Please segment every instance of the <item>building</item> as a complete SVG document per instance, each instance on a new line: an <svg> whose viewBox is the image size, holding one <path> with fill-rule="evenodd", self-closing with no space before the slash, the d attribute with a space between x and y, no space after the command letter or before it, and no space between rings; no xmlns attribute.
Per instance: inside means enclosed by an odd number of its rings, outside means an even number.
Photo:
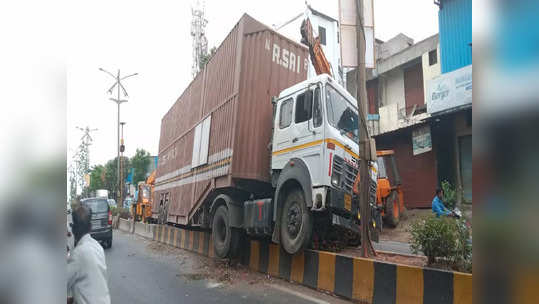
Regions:
<svg viewBox="0 0 539 304"><path fill-rule="evenodd" d="M315 37L319 36L321 45L325 55L332 68L333 76L342 86L344 82L343 71L341 65L340 38L339 37L339 24L337 20L325 14L314 9L309 5L307 5L306 12L298 12L298 14L290 20L279 26L274 26L275 30L281 34L301 44L301 39L300 26L305 17L308 16L311 22L313 29L313 34ZM308 78L316 76L316 72L309 57Z"/></svg>
<svg viewBox="0 0 539 304"><path fill-rule="evenodd" d="M438 18L439 22L441 74L427 82L427 112L430 116L429 121L432 131L433 147L437 150L436 157L438 176L439 181L447 180L457 187L460 194L458 198L468 202L472 202L472 4L472 0L442 0L435 3L439 6Z"/></svg>
<svg viewBox="0 0 539 304"><path fill-rule="evenodd" d="M430 126L427 120L430 116L426 109L426 83L440 74L440 63L438 59L440 54L438 34L414 44L413 38L400 34L387 41L376 40L375 50L377 60L375 69L369 70L367 74L368 120L369 133L375 138L378 150L394 149L398 168L402 181L404 196L404 203L407 208L430 207L434 191L438 185L436 159L430 139ZM347 89L355 95L356 87L355 70L347 74Z"/></svg>
<svg viewBox="0 0 539 304"><path fill-rule="evenodd" d="M459 201L472 202L472 99L471 0L444 0L436 2L439 7L439 34L416 43L403 33L385 42L376 39L376 68L367 72L368 122L369 132L375 138L378 150L393 149L402 180L405 204L408 208L421 207L430 207L435 188L439 187L443 181L448 181L457 187ZM355 71L347 73L347 88L354 96L356 91Z"/></svg>

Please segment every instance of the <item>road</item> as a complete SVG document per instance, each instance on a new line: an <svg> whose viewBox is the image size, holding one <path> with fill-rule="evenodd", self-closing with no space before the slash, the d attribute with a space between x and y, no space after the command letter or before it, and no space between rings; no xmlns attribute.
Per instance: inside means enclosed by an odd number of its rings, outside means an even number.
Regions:
<svg viewBox="0 0 539 304"><path fill-rule="evenodd" d="M207 258L181 249L175 248L114 229L113 244L112 248L105 250L109 278L109 286L112 303L295 303L351 303L341 299L298 285L250 271L242 266L230 266L223 262Z"/></svg>

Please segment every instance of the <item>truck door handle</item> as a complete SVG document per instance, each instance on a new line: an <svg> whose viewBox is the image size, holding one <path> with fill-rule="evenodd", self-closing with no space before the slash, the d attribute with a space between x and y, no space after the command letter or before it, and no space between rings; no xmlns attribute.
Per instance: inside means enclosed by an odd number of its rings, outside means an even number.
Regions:
<svg viewBox="0 0 539 304"><path fill-rule="evenodd" d="M294 143L298 141L298 138L296 137L292 139L293 144Z"/></svg>

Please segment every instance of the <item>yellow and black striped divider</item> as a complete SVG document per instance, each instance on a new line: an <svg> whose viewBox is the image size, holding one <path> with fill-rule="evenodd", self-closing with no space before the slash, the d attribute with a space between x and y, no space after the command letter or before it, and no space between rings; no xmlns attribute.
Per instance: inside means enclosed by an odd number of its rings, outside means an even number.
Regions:
<svg viewBox="0 0 539 304"><path fill-rule="evenodd" d="M206 231L196 231L165 225L152 225L152 230L153 240L175 247L195 252L208 257L215 257L213 250L213 245L211 241L211 234Z"/></svg>
<svg viewBox="0 0 539 304"><path fill-rule="evenodd" d="M255 240L247 240L240 251L240 259L243 264L254 270L301 284L315 289L324 290L349 299L357 300L362 303L397 303L430 303L441 304L472 303L472 275L463 273L388 263L370 259L346 256L334 253L312 250L306 250L295 255L290 255L276 244ZM215 257L210 233L205 231L195 231L164 225L160 226L156 225L153 228L153 239L173 246L196 252L209 257Z"/></svg>

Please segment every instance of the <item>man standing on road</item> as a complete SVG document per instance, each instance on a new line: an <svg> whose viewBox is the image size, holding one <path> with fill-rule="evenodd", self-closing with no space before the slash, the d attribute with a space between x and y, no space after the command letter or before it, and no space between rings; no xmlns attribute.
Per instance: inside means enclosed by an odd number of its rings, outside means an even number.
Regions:
<svg viewBox="0 0 539 304"><path fill-rule="evenodd" d="M72 229L75 240L75 247L72 251L68 259L67 266L67 293L72 295L72 300L78 304L97 303L110 304L110 298L106 275L106 265L104 251L101 245L90 236L91 226L91 211L82 205L78 205L73 211L72 215L73 225Z"/></svg>
<svg viewBox="0 0 539 304"><path fill-rule="evenodd" d="M443 190L437 187L436 191L436 195L433 200L432 203L432 210L436 215L436 217L445 216L447 216L451 215L451 211L447 209L443 203L442 199L443 197Z"/></svg>

